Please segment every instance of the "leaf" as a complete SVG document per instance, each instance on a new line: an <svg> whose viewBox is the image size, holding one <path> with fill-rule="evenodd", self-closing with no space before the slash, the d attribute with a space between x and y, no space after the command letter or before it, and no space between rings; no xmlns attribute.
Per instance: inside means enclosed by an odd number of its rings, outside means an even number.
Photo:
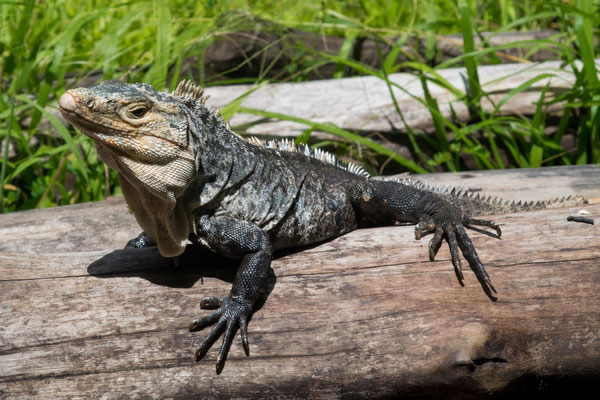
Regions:
<svg viewBox="0 0 600 400"><path fill-rule="evenodd" d="M477 63L474 55L475 49L473 33L474 29L469 7L468 3L464 3L458 7L461 15L461 25L463 37L463 43L465 55L466 55L464 60L468 78L468 88L467 92L470 109L480 109L481 89L477 68Z"/></svg>
<svg viewBox="0 0 600 400"><path fill-rule="evenodd" d="M406 31L395 43L386 56L384 61L382 64L382 72L389 74L395 72L399 67L395 65L399 54L403 51L403 47L407 40L409 36L409 31Z"/></svg>
<svg viewBox="0 0 600 400"><path fill-rule="evenodd" d="M143 8L143 4L135 4L122 18L113 21L108 27L106 34L102 38L95 47L94 52L101 55L103 76L104 79L113 79L117 63L116 60L120 53L118 50L121 44L120 39L134 22L142 16L147 11Z"/></svg>
<svg viewBox="0 0 600 400"><path fill-rule="evenodd" d="M50 64L49 71L51 73L62 80L63 78L61 72L62 60L64 55L68 48L70 48L74 37L79 30L88 23L99 16L101 11L79 14L76 18L67 25L65 30L59 35L54 46L52 56L52 60Z"/></svg>
<svg viewBox="0 0 600 400"><path fill-rule="evenodd" d="M307 144L310 139L312 133L315 129L314 127L310 127L302 132L294 141L294 144L298 145L301 144Z"/></svg>
<svg viewBox="0 0 600 400"><path fill-rule="evenodd" d="M164 90L166 87L166 81L170 59L171 23L171 16L167 0L153 0L154 11L154 15L157 20L156 43L155 51L151 69L147 72L146 79L158 90Z"/></svg>
<svg viewBox="0 0 600 400"><path fill-rule="evenodd" d="M556 76L550 73L544 73L528 80L517 87L509 91L498 103L494 109L491 114L495 115L501 110L502 106L508 102L512 98L516 95L527 90L533 86L537 82L541 80L548 79Z"/></svg>
<svg viewBox="0 0 600 400"><path fill-rule="evenodd" d="M532 168L536 168L541 166L542 165L543 153L543 148L539 146L535 145L534 144L531 148L529 158L529 167Z"/></svg>
<svg viewBox="0 0 600 400"><path fill-rule="evenodd" d="M588 17L591 10L591 2L588 0L578 0L577 3L579 12L575 15L575 31L577 36L577 40L584 67L584 72L587 80L591 85L598 83L597 69L595 64L594 41L592 26L592 18Z"/></svg>
<svg viewBox="0 0 600 400"><path fill-rule="evenodd" d="M352 44L353 45L358 35L358 31L351 31L347 32L343 43L338 53L338 57L342 59L348 59L353 48ZM337 63L335 69L333 77L336 79L344 77L344 71L345 65L341 63Z"/></svg>
<svg viewBox="0 0 600 400"><path fill-rule="evenodd" d="M251 94L269 82L269 81L265 80L239 96L231 102L220 109L220 113L224 120L229 120L236 113L240 110L243 100Z"/></svg>

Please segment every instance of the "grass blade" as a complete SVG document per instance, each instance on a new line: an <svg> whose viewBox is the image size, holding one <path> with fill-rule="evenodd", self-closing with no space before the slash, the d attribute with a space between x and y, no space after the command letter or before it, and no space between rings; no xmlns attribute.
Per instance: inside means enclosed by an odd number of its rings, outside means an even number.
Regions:
<svg viewBox="0 0 600 400"><path fill-rule="evenodd" d="M75 167L87 181L88 177L87 166L80 153L78 150L76 142L66 128L55 115L42 108L35 102L31 100L25 95L17 95L16 98L40 110L45 117L49 120L68 146L77 161Z"/></svg>
<svg viewBox="0 0 600 400"><path fill-rule="evenodd" d="M350 31L346 33L344 41L339 51L338 56L343 59L347 59L350 55L353 48L353 44L356 39L358 35L358 31ZM341 63L338 63L335 68L335 72L334 73L333 78L338 79L343 77L344 73L345 65Z"/></svg>
<svg viewBox="0 0 600 400"><path fill-rule="evenodd" d="M14 98L11 97L10 102L10 111L8 123L7 130L6 138L4 142L4 153L2 159L2 165L0 173L0 213L4 212L3 211L4 187L5 182L4 181L6 170L6 166L8 162L8 153L14 114Z"/></svg>
<svg viewBox="0 0 600 400"><path fill-rule="evenodd" d="M480 101L482 97L477 68L477 64L475 56L471 53L475 52L474 38L473 33L474 29L469 6L467 2L463 2L459 7L459 11L461 16L461 26L463 38L463 43L465 56L464 60L468 78L468 91L467 89L468 100L467 104L471 112L478 112L480 108Z"/></svg>
<svg viewBox="0 0 600 400"><path fill-rule="evenodd" d="M95 45L94 53L99 54L102 62L103 79L111 79L114 77L117 63L116 62L119 52L120 39L126 32L134 22L142 16L146 12L141 5L136 4L121 18L115 21L109 26L106 35Z"/></svg>
<svg viewBox="0 0 600 400"><path fill-rule="evenodd" d="M13 32L11 44L11 48L16 59L15 66L18 66L25 54L22 50L25 43L31 22L34 20L33 15L35 0L28 0L23 3L25 7L20 15L19 23L15 31Z"/></svg>
<svg viewBox="0 0 600 400"><path fill-rule="evenodd" d="M450 148L444 122L446 119L442 117L442 113L439 109L437 101L431 95L428 87L427 80L424 76L420 78L424 94L427 107L431 114L434 126L434 131L437 138L437 142L441 147L435 150L450 154ZM456 171L456 166L452 160L447 160L446 163L447 167L452 171Z"/></svg>
<svg viewBox="0 0 600 400"><path fill-rule="evenodd" d="M93 12L84 14L77 16L57 38L52 54L52 59L48 71L54 77L58 79L62 82L64 78L64 74L60 72L65 68L63 61L63 58L68 49L72 46L73 40L77 32L78 32L91 21L97 18L100 12Z"/></svg>
<svg viewBox="0 0 600 400"><path fill-rule="evenodd" d="M239 112L242 103L244 99L257 90L269 82L265 80L239 96L231 102L220 109L220 114L226 121L232 118L235 113Z"/></svg>
<svg viewBox="0 0 600 400"><path fill-rule="evenodd" d="M535 83L545 79L549 79L556 76L554 74L548 73L544 73L528 80L517 87L509 91L498 103L495 107L491 114L492 115L497 115L501 110L502 106L508 102L512 98L516 95L525 91L529 90Z"/></svg>
<svg viewBox="0 0 600 400"><path fill-rule="evenodd" d="M578 46L580 50L581 58L583 62L583 69L585 76L589 83L593 85L598 83L598 79L596 67L593 43L592 18L587 17L591 9L591 2L588 0L577 0L578 9L583 12L575 14L575 30L577 37Z"/></svg>
<svg viewBox="0 0 600 400"><path fill-rule="evenodd" d="M433 65L435 61L437 45L437 41L433 32L427 32L425 42L425 56L426 60L429 65ZM435 0L426 0L426 23L430 26L434 25L436 21L437 14L436 13L437 9L435 6Z"/></svg>
<svg viewBox="0 0 600 400"><path fill-rule="evenodd" d="M402 112L399 106L394 93L391 82L388 75L388 69L383 66L382 71L383 79L386 84L389 93L393 104L396 111L404 124L407 133L409 137L413 151L419 158L424 165L429 166L433 173L433 167L431 167L429 161L425 155L422 151L416 139L416 136L410 126L406 121ZM377 46L378 55L381 62L381 51L379 46ZM384 61L388 62L389 58ZM398 43L395 45L398 46Z"/></svg>
<svg viewBox="0 0 600 400"><path fill-rule="evenodd" d="M171 16L167 0L154 0L154 15L157 20L156 43L154 58L152 66L147 76L148 80L153 86L159 90L164 90L166 87L166 82L170 58L170 47Z"/></svg>

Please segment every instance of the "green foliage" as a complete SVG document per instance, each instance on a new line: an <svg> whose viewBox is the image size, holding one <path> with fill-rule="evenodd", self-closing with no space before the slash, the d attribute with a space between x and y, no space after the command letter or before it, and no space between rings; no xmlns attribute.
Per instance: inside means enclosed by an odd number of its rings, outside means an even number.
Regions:
<svg viewBox="0 0 600 400"><path fill-rule="evenodd" d="M559 20L562 26L550 25L554 28L561 28L555 40L522 41L493 47L484 42L484 48L475 48L474 36L481 34L481 26L489 28L492 5L486 2L460 1L455 6L456 26L463 35L464 54L442 63L436 68L446 68L463 64L466 70L464 92L442 79L436 70L417 60L393 67L411 68L420 79L424 94L423 98L413 97L429 110L433 123L433 134L407 131L415 154L430 171L443 165L445 169L453 171L461 169L466 155L470 156L480 170L510 167L535 167L560 164L564 165L600 162L600 117L599 112L600 88L593 44L597 36L600 19L597 13L600 2L578 0L576 4L531 2L531 15L520 17L520 10L514 7L506 8L513 3L506 1L497 3L499 15L505 19L511 16L517 17L508 24L512 30L521 26L538 26L541 19ZM483 63L499 62L495 54L514 46L558 49L557 57L573 68L577 79L573 89L550 96L546 89L542 91L533 116L516 115L504 116L499 113L501 107L517 94L527 92L539 81L550 78L558 79L555 73L542 73L510 91L495 105L480 83L477 67ZM457 121L442 114L435 99L428 93L431 83L443 87L456 96L456 102L463 102L471 114L468 121ZM405 91L387 77L392 67L389 60L381 56L382 70L375 70L359 63L320 53L335 62L344 64L359 73L374 75L386 82L399 115L403 119L402 112L393 96L392 87ZM548 112L549 106L557 103L565 104L557 129L550 125L557 115ZM577 138L577 148L564 148L561 141L567 132ZM494 105L493 112L486 112L480 104L484 99ZM436 24L438 18L429 10L426 17L430 26ZM429 146L431 157L425 158L420 142ZM545 132L548 128L554 132L551 136ZM474 7L483 3L484 7Z"/></svg>
<svg viewBox="0 0 600 400"><path fill-rule="evenodd" d="M226 108L224 113L247 112L265 117L295 120L308 126L299 141L307 142L315 129L339 136L341 143L323 142L315 145L328 145L362 161L373 172L390 165L417 172L461 169L469 156L482 169L600 162L600 85L595 62L600 22L600 0L527 1L455 0L400 1L332 0L301 2L294 0L153 0L114 2L106 0L76 1L0 0L0 134L2 166L0 177L0 212L97 200L119 193L117 176L98 160L92 142L78 131L65 128L58 117L56 101L68 87L124 76L128 81L144 81L172 90L183 77L204 83L209 80L204 71L204 50L214 38L232 32L252 29L251 14L272 22L280 29L294 28L313 32L341 35L346 39L338 54L332 55L301 47L291 49L294 56L276 79L291 81L305 80L319 67L330 63L335 66L333 77L370 74L386 81L400 118L404 118L391 89L400 89L388 77L401 69L413 71L420 81L426 96L416 99L428 108L435 125L432 134L407 129L406 136L419 163L401 157L371 137L334 126L242 107L239 98ZM478 77L477 65L500 62L499 53L515 45L534 50L549 49L575 71L577 79L572 90L556 94L542 92L534 115L501 115L498 110L506 101L553 74L545 73L512 90L487 113L480 104L490 99ZM484 31L529 30L555 28L558 35L548 40L524 41L491 48L486 39L482 48L475 47L474 40ZM443 116L434 98L429 95L431 84L445 87L470 110L470 121L462 122ZM373 38L392 47L385 55L378 51L382 67L377 70L352 60L352 43L359 38ZM441 61L435 51L436 35L459 32L465 41L464 55ZM400 65L394 61L413 35L425 37L425 56ZM436 69L465 65L468 90L464 91L443 80ZM265 75L274 65L264 65L258 76L220 82L265 82ZM577 137L577 148L564 148L562 143L567 134ZM548 107L556 103L565 104L561 115L550 114ZM250 55L241 65L257 61L260 54ZM185 63L196 63L193 75L185 67ZM275 44L267 44L263 53Z"/></svg>

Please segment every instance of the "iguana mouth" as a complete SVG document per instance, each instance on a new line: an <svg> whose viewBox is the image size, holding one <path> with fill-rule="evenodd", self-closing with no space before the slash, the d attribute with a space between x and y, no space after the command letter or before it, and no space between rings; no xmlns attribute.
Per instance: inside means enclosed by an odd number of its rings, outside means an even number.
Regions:
<svg viewBox="0 0 600 400"><path fill-rule="evenodd" d="M107 130L109 134L117 134L119 131L114 130L107 126L103 126L101 127L83 116L79 113L76 112L78 108L78 104L68 90L67 92L62 95L59 101L60 110L65 118L85 134L95 140L98 140L104 142L95 131L102 130L104 134Z"/></svg>
<svg viewBox="0 0 600 400"><path fill-rule="evenodd" d="M92 122L86 119L72 111L66 110L61 107L61 113L68 121L74 125L81 131L92 139L102 141L95 131L99 130L99 126L92 123ZM107 130L107 128L103 128L103 130Z"/></svg>

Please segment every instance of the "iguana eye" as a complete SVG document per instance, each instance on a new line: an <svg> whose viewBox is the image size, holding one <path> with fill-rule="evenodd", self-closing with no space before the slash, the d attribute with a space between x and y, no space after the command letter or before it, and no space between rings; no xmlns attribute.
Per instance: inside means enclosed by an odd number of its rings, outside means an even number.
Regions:
<svg viewBox="0 0 600 400"><path fill-rule="evenodd" d="M90 108L90 109L94 107L95 103L95 100L93 99L88 99L85 104L86 106L86 107Z"/></svg>
<svg viewBox="0 0 600 400"><path fill-rule="evenodd" d="M148 110L148 107L144 106L146 105L136 105L127 111L127 116L133 119L139 119L145 116Z"/></svg>

